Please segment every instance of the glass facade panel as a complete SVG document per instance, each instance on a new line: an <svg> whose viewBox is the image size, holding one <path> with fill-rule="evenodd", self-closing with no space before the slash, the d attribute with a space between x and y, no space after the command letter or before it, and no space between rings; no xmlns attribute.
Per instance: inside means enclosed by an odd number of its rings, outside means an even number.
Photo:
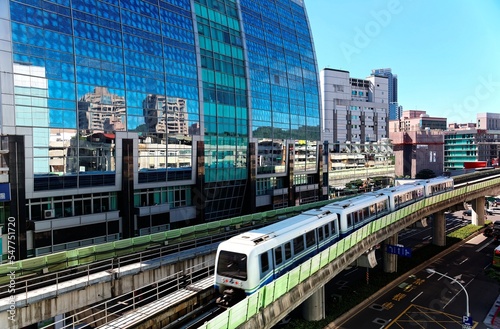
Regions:
<svg viewBox="0 0 500 329"><path fill-rule="evenodd" d="M116 166L115 133L119 131L136 131L139 135L139 171L152 171L192 167L192 151L191 134L199 134L200 123L194 30L189 1L160 1L160 5L141 1L123 1L119 3L77 0L57 5L44 2L36 7L11 0L12 32L14 55L16 123L19 126L48 128L36 132L34 139L39 144L34 151L33 166L38 177L56 174L60 176L74 175L88 186L89 179L80 176L100 172L115 172ZM165 181L168 175L156 175L148 178L146 173L140 177L146 182ZM65 188L65 184L49 184L44 177L37 188ZM170 176L174 179L191 177L177 174Z"/></svg>

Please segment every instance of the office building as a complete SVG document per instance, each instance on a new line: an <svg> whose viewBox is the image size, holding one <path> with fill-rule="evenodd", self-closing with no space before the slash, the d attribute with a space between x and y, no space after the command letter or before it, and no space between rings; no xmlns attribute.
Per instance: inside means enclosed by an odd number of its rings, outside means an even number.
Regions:
<svg viewBox="0 0 500 329"><path fill-rule="evenodd" d="M388 81L388 85L389 111L389 120L395 120L401 118L402 112L402 106L399 106L398 101L398 79L397 75L392 73L392 68L384 68L382 69L372 69L372 76L377 76L386 77Z"/></svg>
<svg viewBox="0 0 500 329"><path fill-rule="evenodd" d="M477 129L484 130L500 130L500 113L479 113L476 115L477 123Z"/></svg>
<svg viewBox="0 0 500 329"><path fill-rule="evenodd" d="M16 259L180 227L319 200L322 196L320 166L317 155L321 154L320 99L317 66L308 19L303 0L231 0L209 1L194 0L116 1L30 1L0 0L0 87L0 124L2 167L1 175L0 226L10 217L16 218ZM6 245L6 230L4 226L2 239Z"/></svg>
<svg viewBox="0 0 500 329"><path fill-rule="evenodd" d="M320 71L320 77L322 92L322 102L324 139L332 145L338 145L341 149L346 143L351 144L357 143L362 144L387 138L387 131L388 91L387 78L375 76L371 76L365 79L351 78L348 71L332 69L327 68Z"/></svg>
<svg viewBox="0 0 500 329"><path fill-rule="evenodd" d="M498 166L500 157L500 115L497 113L477 113L477 123L470 123L454 124L445 134L445 161L444 166L446 171L459 173L465 170L469 163L480 162L485 162L487 166Z"/></svg>
<svg viewBox="0 0 500 329"><path fill-rule="evenodd" d="M447 118L437 117L432 117L427 114L426 111L418 110L407 110L402 112L401 118L397 120L389 120L389 126L390 132L403 131L410 131L433 130L447 130Z"/></svg>

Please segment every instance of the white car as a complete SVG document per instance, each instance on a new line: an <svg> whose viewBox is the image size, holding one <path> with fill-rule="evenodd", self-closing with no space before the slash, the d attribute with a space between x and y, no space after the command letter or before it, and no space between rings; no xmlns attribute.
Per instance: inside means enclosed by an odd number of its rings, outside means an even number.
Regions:
<svg viewBox="0 0 500 329"><path fill-rule="evenodd" d="M491 207L493 208L486 209L486 213L489 215L493 215L497 214L496 215L500 214L500 207Z"/></svg>

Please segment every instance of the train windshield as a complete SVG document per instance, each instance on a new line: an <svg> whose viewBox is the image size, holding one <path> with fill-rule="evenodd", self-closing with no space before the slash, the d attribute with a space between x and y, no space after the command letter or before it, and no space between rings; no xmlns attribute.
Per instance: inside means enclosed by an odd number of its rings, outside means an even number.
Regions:
<svg viewBox="0 0 500 329"><path fill-rule="evenodd" d="M243 280L247 280L247 256L244 254L227 251L220 251L218 260L217 269L217 274L222 276L226 276Z"/></svg>

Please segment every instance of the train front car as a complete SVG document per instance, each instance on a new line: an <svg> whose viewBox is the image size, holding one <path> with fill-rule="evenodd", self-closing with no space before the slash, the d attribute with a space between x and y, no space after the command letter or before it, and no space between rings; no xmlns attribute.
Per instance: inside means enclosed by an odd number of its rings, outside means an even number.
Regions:
<svg viewBox="0 0 500 329"><path fill-rule="evenodd" d="M250 245L247 246L239 241L238 237L235 237L223 242L219 245L216 257L215 288L219 295L216 301L218 305L224 306L228 306L236 301L245 298L246 294L245 291L249 290L251 286L259 285L252 280L252 275L248 275L248 270L253 265L248 262L252 260L251 253L252 249Z"/></svg>
<svg viewBox="0 0 500 329"><path fill-rule="evenodd" d="M215 287L220 296L216 302L222 306L229 306L243 298L254 293L259 289L274 280L285 274L289 271L328 247L338 240L339 228L337 215L327 210L312 209L300 214L273 224L238 235L220 244L216 255Z"/></svg>

